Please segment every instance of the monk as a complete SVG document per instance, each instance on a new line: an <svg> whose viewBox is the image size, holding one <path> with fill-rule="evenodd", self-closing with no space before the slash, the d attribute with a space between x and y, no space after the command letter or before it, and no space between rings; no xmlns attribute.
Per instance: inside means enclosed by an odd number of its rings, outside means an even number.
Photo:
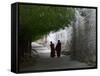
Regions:
<svg viewBox="0 0 100 76"><path fill-rule="evenodd" d="M61 53L61 43L59 39L55 49L57 53L57 57L60 57Z"/></svg>
<svg viewBox="0 0 100 76"><path fill-rule="evenodd" d="M50 44L51 52L50 56L53 57L55 56L55 50L54 45L51 40Z"/></svg>

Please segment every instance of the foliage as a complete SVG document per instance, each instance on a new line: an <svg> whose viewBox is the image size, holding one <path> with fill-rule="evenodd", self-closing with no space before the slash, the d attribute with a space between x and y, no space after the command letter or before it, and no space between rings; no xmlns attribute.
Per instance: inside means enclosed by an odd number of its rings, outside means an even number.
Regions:
<svg viewBox="0 0 100 76"><path fill-rule="evenodd" d="M19 35L20 39L32 39L32 41L33 41L41 37L46 34L47 34L51 31L56 31L60 29L61 28L65 28L63 27L68 26L74 17L74 9L70 7L55 6L51 6L35 5L19 5Z"/></svg>

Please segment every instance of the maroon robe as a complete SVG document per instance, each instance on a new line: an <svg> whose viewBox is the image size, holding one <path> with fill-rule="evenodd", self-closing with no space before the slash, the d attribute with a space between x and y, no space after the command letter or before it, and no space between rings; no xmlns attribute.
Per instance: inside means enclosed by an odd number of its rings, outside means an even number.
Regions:
<svg viewBox="0 0 100 76"><path fill-rule="evenodd" d="M51 45L50 43L51 52L50 56L53 57L55 56L55 50L53 42Z"/></svg>
<svg viewBox="0 0 100 76"><path fill-rule="evenodd" d="M61 53L61 42L59 42L58 44L57 42L56 48L57 56L60 57Z"/></svg>

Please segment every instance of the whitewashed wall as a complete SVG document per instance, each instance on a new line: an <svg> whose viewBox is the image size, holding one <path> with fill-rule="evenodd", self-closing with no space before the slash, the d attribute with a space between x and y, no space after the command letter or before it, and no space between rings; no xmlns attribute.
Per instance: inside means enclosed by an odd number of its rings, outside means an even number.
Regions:
<svg viewBox="0 0 100 76"><path fill-rule="evenodd" d="M74 31L73 29L73 53L72 57L78 60L83 61L84 61L90 64L94 64L96 60L96 10L94 9L84 9L80 8L82 9L76 9L75 18L76 16L75 21L73 27Z"/></svg>

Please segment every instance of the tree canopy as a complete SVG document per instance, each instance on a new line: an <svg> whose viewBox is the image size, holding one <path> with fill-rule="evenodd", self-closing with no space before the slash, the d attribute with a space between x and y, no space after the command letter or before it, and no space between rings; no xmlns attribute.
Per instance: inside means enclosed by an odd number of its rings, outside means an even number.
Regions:
<svg viewBox="0 0 100 76"><path fill-rule="evenodd" d="M68 26L74 17L74 9L70 7L55 6L51 6L35 5L19 5L19 37L22 39L30 39L31 37L32 41L33 41L39 38L44 35L49 33L51 31L56 31L60 29L61 28L65 28L63 27Z"/></svg>

